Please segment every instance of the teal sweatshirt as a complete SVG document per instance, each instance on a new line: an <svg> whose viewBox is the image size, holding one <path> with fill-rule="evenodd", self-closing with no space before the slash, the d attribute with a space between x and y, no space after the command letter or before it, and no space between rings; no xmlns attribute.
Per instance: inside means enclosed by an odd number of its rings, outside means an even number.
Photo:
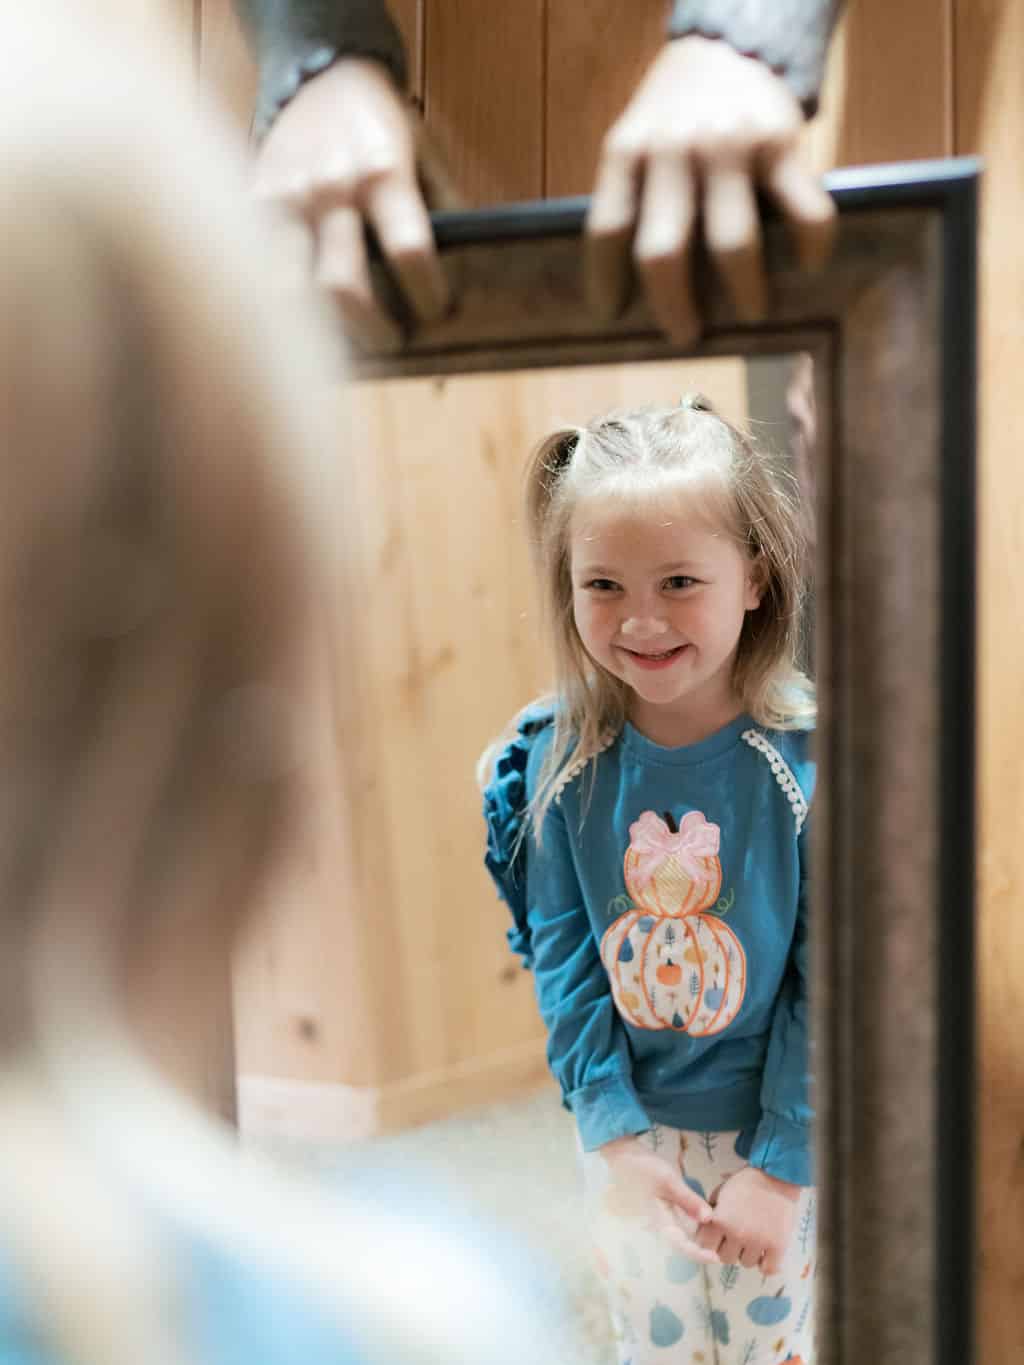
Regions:
<svg viewBox="0 0 1024 1365"><path fill-rule="evenodd" d="M764 730L745 715L699 743L679 748L661 748L630 726L582 773L571 777L546 815L539 848L532 830L516 840L553 733L552 710L540 705L524 712L517 736L504 750L483 800L488 827L487 866L514 915L509 940L533 972L539 1005L548 1033L548 1059L587 1151L658 1123L692 1131L741 1131L736 1150L752 1164L794 1184L813 1184L808 1030L807 819L815 773L808 732Z"/></svg>

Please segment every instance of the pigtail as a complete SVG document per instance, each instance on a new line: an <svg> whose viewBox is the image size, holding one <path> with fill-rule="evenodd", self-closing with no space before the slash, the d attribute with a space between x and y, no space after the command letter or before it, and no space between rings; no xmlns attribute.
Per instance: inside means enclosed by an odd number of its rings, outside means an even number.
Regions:
<svg viewBox="0 0 1024 1365"><path fill-rule="evenodd" d="M538 444L526 468L526 512L535 557L542 584L546 628L553 647L556 680L553 736L540 768L535 792L529 804L520 835L531 829L540 844L545 814L568 782L580 776L620 731L625 719L625 686L592 664L577 635L573 618L571 573L568 548L568 530L578 493L576 471L592 451L595 441L596 423L583 428L569 427L557 430ZM604 434L621 431L613 414L599 424Z"/></svg>
<svg viewBox="0 0 1024 1365"><path fill-rule="evenodd" d="M494 776L495 765L505 747L514 738L524 712L541 703L553 701L553 735L538 775L537 787L519 829L515 849L531 829L539 844L545 815L567 782L579 776L620 731L625 718L625 689L619 681L593 667L578 638L572 618L572 588L566 536L574 502L567 490L575 464L592 440L593 428L565 427L551 433L534 448L524 473L524 499L532 549L541 583L545 623L553 647L556 679L555 693L532 700L484 750L476 766L477 783L484 788Z"/></svg>
<svg viewBox="0 0 1024 1365"><path fill-rule="evenodd" d="M557 431L543 439L533 450L525 470L525 506L532 544L536 548L540 542L551 505L560 481L570 466L582 435L579 428L566 428Z"/></svg>
<svg viewBox="0 0 1024 1365"><path fill-rule="evenodd" d="M524 501L531 548L540 568L545 527L558 483L570 464L581 434L578 428L559 429L542 440L533 449L524 470ZM525 711L546 699L541 697L534 699L512 717L502 729L487 745L474 765L477 786L483 791L493 779L497 762L502 752L517 734L521 718Z"/></svg>

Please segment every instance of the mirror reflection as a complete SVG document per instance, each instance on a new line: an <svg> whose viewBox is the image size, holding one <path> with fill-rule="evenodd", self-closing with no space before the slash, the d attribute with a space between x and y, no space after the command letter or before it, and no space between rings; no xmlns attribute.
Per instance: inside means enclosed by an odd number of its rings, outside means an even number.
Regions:
<svg viewBox="0 0 1024 1365"><path fill-rule="evenodd" d="M338 827L337 886L314 945L264 922L238 970L240 1124L245 1137L348 1174L379 1164L443 1181L455 1202L508 1223L552 1265L577 1361L666 1359L666 1349L685 1341L688 1360L784 1361L812 1358L816 1223L808 1040L807 843L814 782L810 615L816 419L812 360L805 354L574 367L357 383L339 397L356 429L347 490L346 581L362 601L337 657L359 661L329 705L358 782L329 803Z"/></svg>

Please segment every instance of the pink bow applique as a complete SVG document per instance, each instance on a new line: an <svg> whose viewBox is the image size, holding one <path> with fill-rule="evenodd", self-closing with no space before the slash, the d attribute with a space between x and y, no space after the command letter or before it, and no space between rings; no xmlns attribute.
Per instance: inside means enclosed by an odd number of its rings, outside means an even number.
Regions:
<svg viewBox="0 0 1024 1365"><path fill-rule="evenodd" d="M633 875L636 884L642 888L650 882L662 862L669 856L674 856L676 860L692 878L696 879L703 873L697 859L717 856L720 843L720 827L706 820L702 813L695 811L688 813L681 822L678 832L673 833L665 822L652 811L646 811L630 827L630 847L637 857L637 863Z"/></svg>

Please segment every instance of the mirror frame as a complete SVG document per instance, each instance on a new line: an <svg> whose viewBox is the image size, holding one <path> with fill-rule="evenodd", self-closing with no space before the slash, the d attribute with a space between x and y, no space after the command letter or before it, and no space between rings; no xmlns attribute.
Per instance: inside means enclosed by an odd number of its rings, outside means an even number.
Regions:
<svg viewBox="0 0 1024 1365"><path fill-rule="evenodd" d="M812 352L820 407L816 661L821 700L814 835L814 981L812 996L820 1199L819 1354L823 1365L963 1365L973 1359L974 1192L975 552L976 223L979 164L971 158L839 171L825 178L841 215L835 249L827 267L812 279L799 272L783 224L769 215L763 228L772 304L763 323L739 326L705 258L697 256L697 285L707 329L697 348L680 348L662 338L640 296L611 324L596 323L583 306L580 244L587 200L557 200L433 216L436 236L460 303L451 317L410 334L400 355L352 356L354 378L381 378L719 355ZM378 261L377 285L396 295Z"/></svg>

